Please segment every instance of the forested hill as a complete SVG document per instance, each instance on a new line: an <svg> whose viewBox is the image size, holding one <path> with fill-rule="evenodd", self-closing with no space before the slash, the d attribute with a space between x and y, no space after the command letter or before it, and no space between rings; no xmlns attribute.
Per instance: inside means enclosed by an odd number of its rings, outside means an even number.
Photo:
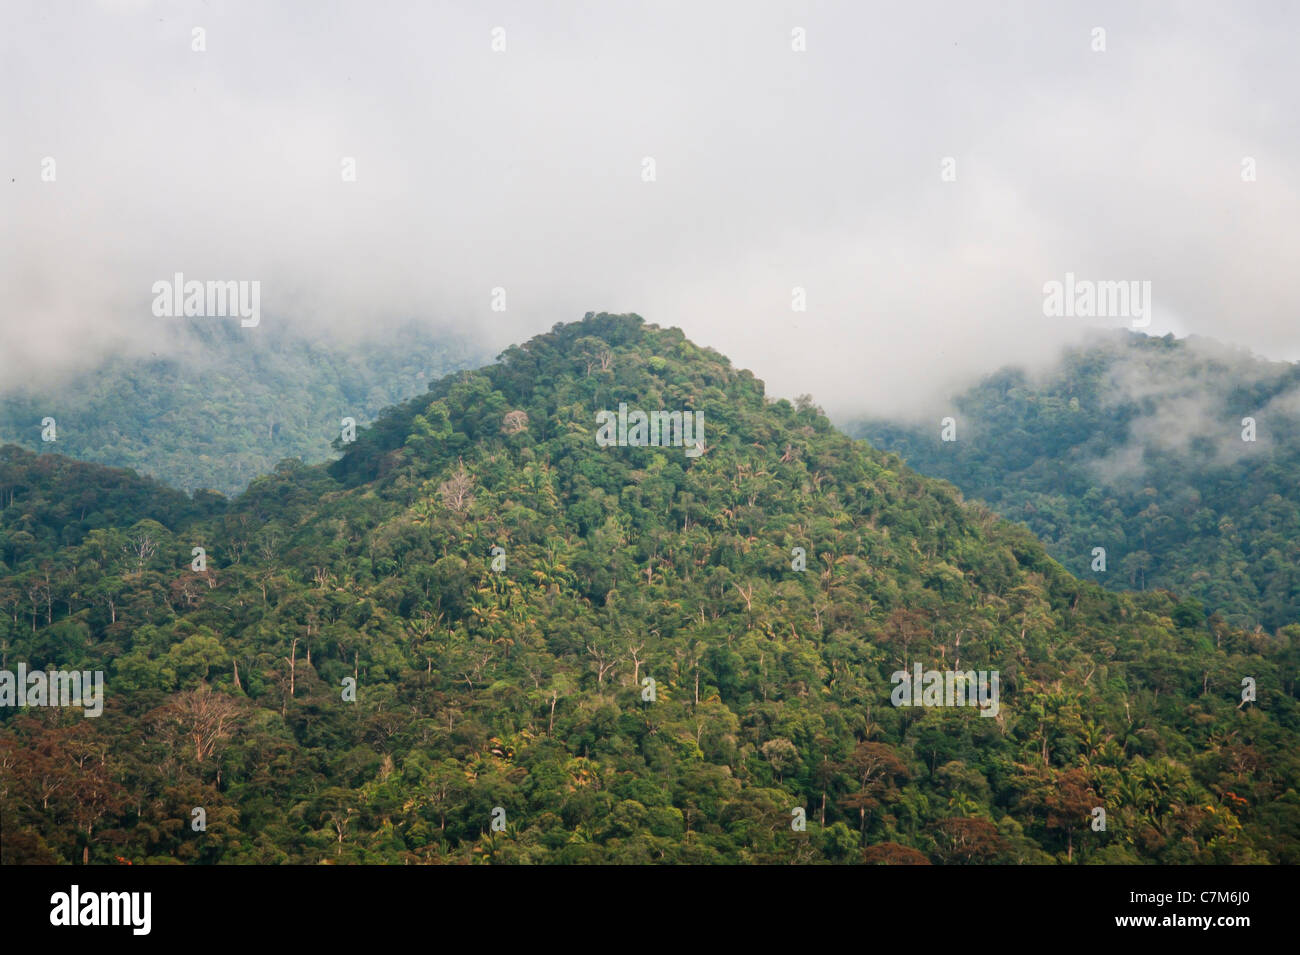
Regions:
<svg viewBox="0 0 1300 955"><path fill-rule="evenodd" d="M897 452L922 473L946 478L1008 519L1024 522L1070 571L1114 589L1173 588L1239 626L1275 628L1300 621L1300 402L1300 364L1266 361L1208 340L1161 338L1121 331L1069 350L1057 368L1038 378L1016 369L1003 369L953 400L956 441L942 442L939 419L920 427L876 419L849 424L848 431ZM1094 569L1094 548L1105 548L1106 570Z"/></svg>
<svg viewBox="0 0 1300 955"><path fill-rule="evenodd" d="M390 404L426 390L432 380L454 370L479 364L487 358L471 343L413 323L359 340L303 333L270 321L255 329L243 329L236 323L206 319L176 319L158 329L157 351L147 358L116 352L88 370L34 387L11 386L0 392L0 444L13 443L33 451L62 453L79 459L117 467L127 467L187 491L208 488L231 496L288 457L315 463L331 458L329 442L340 435L343 416L364 423ZM52 434L41 426L46 417L54 420Z"/></svg>
<svg viewBox="0 0 1300 955"><path fill-rule="evenodd" d="M596 314L508 350L496 365L440 379L429 392L383 414L333 465L284 464L231 503L173 526L124 504L121 524L64 546L36 536L0 579L5 661L107 670L105 715L0 708L0 792L4 861L413 862L1251 863L1300 861L1300 726L1295 687L1300 626L1272 634L1238 631L1162 591L1122 595L1069 575L1028 532L834 428L810 402L768 401L760 381L714 352L633 316ZM913 669L997 672L998 708L893 705L891 672ZM609 446L596 421L621 408L703 415L683 447ZM5 507L21 514L42 491L31 483ZM207 567L192 570L192 547L205 548Z"/></svg>

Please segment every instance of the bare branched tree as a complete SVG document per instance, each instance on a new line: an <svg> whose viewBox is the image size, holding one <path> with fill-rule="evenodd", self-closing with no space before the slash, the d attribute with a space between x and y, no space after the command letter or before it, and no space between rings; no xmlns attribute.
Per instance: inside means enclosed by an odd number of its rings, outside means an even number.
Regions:
<svg viewBox="0 0 1300 955"><path fill-rule="evenodd" d="M465 468L462 461L458 459L457 469L448 480L441 484L439 490L444 505L459 514L467 510L473 503L473 497L471 492L474 482L472 475Z"/></svg>

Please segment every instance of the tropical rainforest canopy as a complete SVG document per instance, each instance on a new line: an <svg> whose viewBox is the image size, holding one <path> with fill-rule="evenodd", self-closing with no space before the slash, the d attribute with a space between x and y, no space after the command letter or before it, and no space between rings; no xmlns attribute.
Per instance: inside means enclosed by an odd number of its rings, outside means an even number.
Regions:
<svg viewBox="0 0 1300 955"><path fill-rule="evenodd" d="M236 498L175 492L132 473L7 445L0 454L0 655L4 665L106 671L104 715L54 708L0 710L0 798L4 862L365 862L1300 863L1299 625L1241 630L1194 598L1156 588L1120 594L1058 564L1030 532L833 426L809 399L768 401L761 381L718 354L631 315L598 314L508 349L494 366L443 376L427 393L383 412L333 464L282 463ZM998 671L1002 696L996 718L970 708L892 706L890 673L923 668ZM595 414L619 406L703 412L703 453L672 447L598 447Z"/></svg>

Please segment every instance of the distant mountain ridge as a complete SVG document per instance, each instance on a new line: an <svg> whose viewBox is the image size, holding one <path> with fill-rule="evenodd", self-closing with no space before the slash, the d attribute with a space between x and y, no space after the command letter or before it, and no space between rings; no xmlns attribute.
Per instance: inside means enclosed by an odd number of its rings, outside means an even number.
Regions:
<svg viewBox="0 0 1300 955"><path fill-rule="evenodd" d="M71 375L54 387L0 391L0 444L13 443L37 452L53 451L115 467L127 467L183 490L211 489L232 496L287 457L315 463L331 458L330 442L340 434L343 416L364 423L385 407L426 389L430 381L451 371L487 360L470 342L412 323L385 336L344 342L285 329L270 321L255 330L210 320L176 319L159 328L161 357L142 358L114 355L87 372ZM54 418L53 443L43 440L42 420Z"/></svg>
<svg viewBox="0 0 1300 955"><path fill-rule="evenodd" d="M1059 366L1037 380L1014 368L1001 370L952 400L958 440L941 442L939 424L917 426L881 419L850 422L846 431L899 454L921 472L951 481L969 497L982 500L1007 519L1025 523L1072 573L1115 589L1171 588L1239 626L1275 628L1300 621L1300 402L1300 364L1266 361L1208 340L1159 338L1127 332L1098 337L1067 352ZM1094 571L1094 548L1105 548L1106 571Z"/></svg>

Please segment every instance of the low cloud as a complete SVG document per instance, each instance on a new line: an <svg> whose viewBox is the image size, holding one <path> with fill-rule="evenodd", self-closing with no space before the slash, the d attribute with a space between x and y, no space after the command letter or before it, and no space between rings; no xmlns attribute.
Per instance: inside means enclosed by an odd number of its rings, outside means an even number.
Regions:
<svg viewBox="0 0 1300 955"><path fill-rule="evenodd" d="M1107 484L1144 479L1147 452L1186 456L1199 468L1227 467L1243 459L1268 453L1273 447L1275 429L1294 427L1300 412L1300 390L1284 387L1284 378L1294 370L1290 363L1266 361L1246 350L1203 338L1191 338L1182 344L1183 353L1178 362L1162 362L1159 351L1129 349L1117 342L1111 346L1117 357L1101 389L1102 407L1110 411L1131 410L1136 413L1129 425L1129 440L1124 446L1089 465ZM1261 388L1264 393L1281 388L1281 392L1258 406L1247 397ZM1243 441L1243 418L1255 419L1255 440Z"/></svg>
<svg viewBox="0 0 1300 955"><path fill-rule="evenodd" d="M488 354L590 311L633 311L725 353L788 398L807 391L830 412L920 417L976 376L1010 363L1043 368L1098 320L1044 317L1043 284L1064 277L1152 282L1153 332L1203 333L1281 358L1300 357L1297 129L1292 122L1297 10L1184 3L1178 17L1122 3L996 10L952 2L890 9L846 3L659 3L646 8L509 2L481 8L391 3L297 5L119 2L74 6L11 2L0 46L0 214L1 376L9 385L96 363L106 352L151 353L164 339L150 310L152 283L174 275L262 282L262 336L278 323L317 339L387 333L409 319L475 335ZM793 28L806 30L807 51L791 50ZM1257 181L1242 181L1243 157L1254 159ZM1106 28L1106 51L1092 49L1095 26ZM506 290L506 311L492 310L495 288ZM56 160L56 180L42 181L45 158ZM344 160L355 159L356 182L343 181ZM943 181L944 157L954 158L955 181ZM495 27L504 29L505 51L491 49ZM806 311L793 310L794 288L804 289ZM646 157L655 159L655 181L643 181Z"/></svg>

